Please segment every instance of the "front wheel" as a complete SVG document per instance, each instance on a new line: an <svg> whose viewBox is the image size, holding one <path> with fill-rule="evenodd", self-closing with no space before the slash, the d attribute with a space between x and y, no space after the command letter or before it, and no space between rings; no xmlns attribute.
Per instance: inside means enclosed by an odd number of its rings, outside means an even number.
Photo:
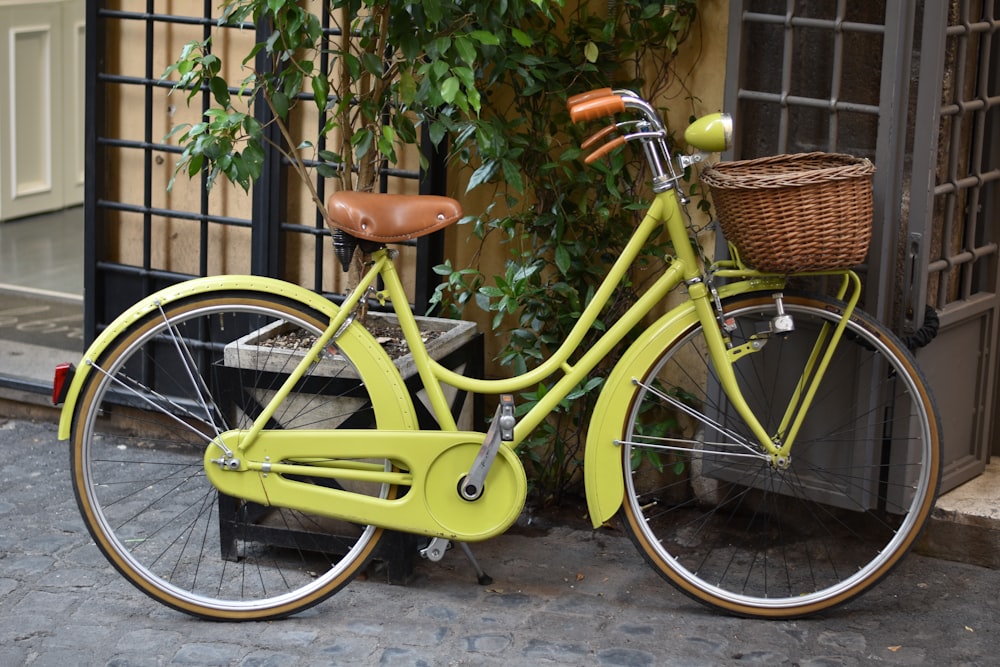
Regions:
<svg viewBox="0 0 1000 667"><path fill-rule="evenodd" d="M374 526L332 520L304 512L264 506L220 494L206 477L203 456L210 442L228 429L248 428L331 317L295 299L249 290L198 293L166 304L134 323L110 343L95 361L78 399L71 432L71 459L75 492L84 520L101 551L130 582L163 604L197 616L221 620L259 620L284 616L314 605L345 585L372 554L382 532ZM271 418L267 429L404 427L406 421L385 376L363 378L356 362L375 342L352 326L320 362L314 364ZM396 490L385 484L344 482L342 489L387 498ZM390 469L385 460L367 462Z"/></svg>
<svg viewBox="0 0 1000 667"><path fill-rule="evenodd" d="M788 466L773 464L728 401L713 370L698 323L666 346L635 381L635 389L623 432L622 461L627 482L621 517L634 542L654 568L684 593L704 603L738 615L775 618L806 616L848 601L873 586L894 567L913 544L932 510L940 477L940 432L932 398L912 357L897 338L865 314L855 310L793 446ZM770 336L761 351L744 355L733 367L742 392L767 432L775 435L819 335L842 320L843 304L823 297L785 295L784 308L794 319L794 332ZM731 298L723 308L736 327L730 336L737 347L768 326L777 309L770 295L748 295Z"/></svg>

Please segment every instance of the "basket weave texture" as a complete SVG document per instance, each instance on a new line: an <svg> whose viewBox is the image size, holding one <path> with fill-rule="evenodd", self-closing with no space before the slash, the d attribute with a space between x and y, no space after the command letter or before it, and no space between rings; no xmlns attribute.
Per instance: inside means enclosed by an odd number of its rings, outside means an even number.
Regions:
<svg viewBox="0 0 1000 667"><path fill-rule="evenodd" d="M749 160L718 163L702 171L701 179L710 189L724 235L737 249L744 264L765 272L788 273L852 268L866 258L871 236L872 216L872 177L876 167L867 159L833 153L815 152L774 156Z"/></svg>

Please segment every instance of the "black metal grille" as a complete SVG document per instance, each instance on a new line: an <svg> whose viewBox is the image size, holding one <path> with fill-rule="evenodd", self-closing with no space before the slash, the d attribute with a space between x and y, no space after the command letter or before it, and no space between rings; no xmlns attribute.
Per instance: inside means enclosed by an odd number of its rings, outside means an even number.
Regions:
<svg viewBox="0 0 1000 667"><path fill-rule="evenodd" d="M275 148L267 154L262 176L242 203L243 192L220 182L209 192L204 175L188 183L179 175L174 195L166 195L166 181L181 150L165 138L173 113L185 106L185 92L170 93L172 83L161 78L166 66L179 54L179 44L228 30L247 32L253 26L220 27L216 0L205 0L199 16L157 13L157 3L148 0L144 3L88 2L86 166L85 330L89 340L130 304L157 289L191 277L223 273L247 273L282 278L335 298L339 289L339 266L333 261L329 231L318 209L291 200L296 188L288 165ZM418 311L425 310L437 280L431 268L442 259L442 233L404 246L402 270L413 272L413 302ZM437 195L445 191L445 161L425 142L426 171L383 168L379 188L383 191L402 189ZM206 90L191 100L194 115L208 108L211 97ZM321 198L327 197L327 186L321 178L314 184ZM248 247L250 252L234 256L232 247ZM337 33L326 25L329 37Z"/></svg>
<svg viewBox="0 0 1000 667"><path fill-rule="evenodd" d="M997 293L998 221L997 199L1000 194L1000 6L992 0L959 0L937 10L937 16L925 27L924 50L943 54L940 58L924 60L921 80L944 82L940 85L923 87L918 102L917 137L931 137L924 150L915 151L914 169L927 174L931 189L915 189L912 209L905 317L907 328L918 327L925 303L939 309L992 297Z"/></svg>

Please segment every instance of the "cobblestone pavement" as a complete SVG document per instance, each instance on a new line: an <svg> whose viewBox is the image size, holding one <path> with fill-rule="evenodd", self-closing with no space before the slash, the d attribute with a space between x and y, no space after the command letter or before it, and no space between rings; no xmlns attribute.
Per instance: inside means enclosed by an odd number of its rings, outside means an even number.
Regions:
<svg viewBox="0 0 1000 667"><path fill-rule="evenodd" d="M72 497L65 444L57 441L54 424L0 419L0 665L234 665L244 667L298 665L699 665L742 664L855 665L875 663L915 665L996 664L999 653L1000 572L912 555L888 580L860 600L817 619L775 622L740 620L715 613L681 596L655 575L625 537L613 530L592 531L563 525L509 534L475 547L475 553L495 583L481 587L459 550L452 550L440 564L420 562L414 581L403 587L358 580L334 597L296 617L277 622L232 624L201 621L167 609L138 592L114 572L88 537Z"/></svg>

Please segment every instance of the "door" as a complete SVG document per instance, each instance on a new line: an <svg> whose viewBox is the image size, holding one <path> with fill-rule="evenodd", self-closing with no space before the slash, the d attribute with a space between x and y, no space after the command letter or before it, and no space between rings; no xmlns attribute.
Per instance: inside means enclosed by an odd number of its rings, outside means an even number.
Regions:
<svg viewBox="0 0 1000 667"><path fill-rule="evenodd" d="M982 472L989 457L991 441L996 439L996 406L998 319L1000 312L1000 279L998 275L998 240L1000 236L1000 46L1000 5L990 0L955 0L926 3L920 47L919 91L916 103L912 182L904 263L901 326L908 333L918 329L928 308L939 314L940 330L936 339L917 353L936 393L944 427L946 462L944 489L953 487Z"/></svg>
<svg viewBox="0 0 1000 667"><path fill-rule="evenodd" d="M736 111L738 144L732 158L821 150L871 157L878 168L874 181L874 231L868 259L859 269L865 282L864 308L904 338L924 334L935 319L940 323L936 338L916 352L937 399L944 431L944 492L981 473L988 461L991 440L1000 442L993 414L996 406L998 317L1000 310L997 257L1000 230L1000 5L996 0L787 2L780 0L733 0L730 5L729 61L727 65L727 105Z"/></svg>
<svg viewBox="0 0 1000 667"><path fill-rule="evenodd" d="M84 30L85 0L18 2L0 0L0 97L0 222L83 203L84 93Z"/></svg>

